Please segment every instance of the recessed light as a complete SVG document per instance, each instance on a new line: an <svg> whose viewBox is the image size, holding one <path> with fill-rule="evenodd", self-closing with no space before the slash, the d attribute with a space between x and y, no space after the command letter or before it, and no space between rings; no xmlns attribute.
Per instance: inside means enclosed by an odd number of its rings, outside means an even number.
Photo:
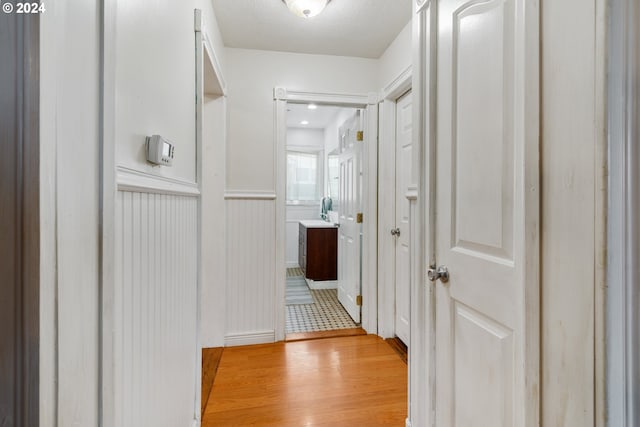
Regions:
<svg viewBox="0 0 640 427"><path fill-rule="evenodd" d="M304 120L299 124L303 125L307 125L310 123L306 120Z"/></svg>
<svg viewBox="0 0 640 427"><path fill-rule="evenodd" d="M307 108L311 110L313 110L317 109L317 105L315 104L308 104Z"/></svg>

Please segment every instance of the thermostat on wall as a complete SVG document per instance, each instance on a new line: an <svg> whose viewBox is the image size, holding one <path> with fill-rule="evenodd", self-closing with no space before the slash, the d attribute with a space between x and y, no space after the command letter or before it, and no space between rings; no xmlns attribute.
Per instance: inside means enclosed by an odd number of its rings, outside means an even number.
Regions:
<svg viewBox="0 0 640 427"><path fill-rule="evenodd" d="M174 156L174 145L159 135L153 135L146 138L147 160L151 163L158 165L171 166Z"/></svg>

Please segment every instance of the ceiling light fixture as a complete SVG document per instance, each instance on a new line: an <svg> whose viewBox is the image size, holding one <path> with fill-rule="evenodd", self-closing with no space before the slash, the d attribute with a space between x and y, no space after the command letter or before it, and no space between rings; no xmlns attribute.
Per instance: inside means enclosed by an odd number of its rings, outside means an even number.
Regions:
<svg viewBox="0 0 640 427"><path fill-rule="evenodd" d="M308 104L307 108L311 110L313 110L317 109L317 105L315 104Z"/></svg>
<svg viewBox="0 0 640 427"><path fill-rule="evenodd" d="M310 123L306 120L304 120L299 124L303 125L307 125Z"/></svg>
<svg viewBox="0 0 640 427"><path fill-rule="evenodd" d="M297 16L304 18L310 18L320 14L331 0L282 0L287 6L291 12Z"/></svg>

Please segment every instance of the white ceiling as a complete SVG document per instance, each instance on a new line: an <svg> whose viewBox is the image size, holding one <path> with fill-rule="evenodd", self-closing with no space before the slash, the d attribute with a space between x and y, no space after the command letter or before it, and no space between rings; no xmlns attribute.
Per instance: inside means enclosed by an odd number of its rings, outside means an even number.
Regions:
<svg viewBox="0 0 640 427"><path fill-rule="evenodd" d="M308 104L293 104L289 103L287 106L287 128L300 128L323 129L329 125L344 108L340 107L326 106L319 105L316 109L312 110L308 109ZM304 120L308 121L309 125L303 125L300 123Z"/></svg>
<svg viewBox="0 0 640 427"><path fill-rule="evenodd" d="M321 14L309 19L304 19L291 14L282 0L212 0L217 19L225 46L230 47L303 53L379 58L385 50L409 21L411 16L411 0L332 0Z"/></svg>

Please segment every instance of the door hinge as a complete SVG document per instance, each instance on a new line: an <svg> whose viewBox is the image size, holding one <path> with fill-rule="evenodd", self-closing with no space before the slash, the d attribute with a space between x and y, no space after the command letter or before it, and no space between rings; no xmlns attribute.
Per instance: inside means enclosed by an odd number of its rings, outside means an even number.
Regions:
<svg viewBox="0 0 640 427"><path fill-rule="evenodd" d="M357 141L363 141L364 137L364 135L363 131L357 131L357 133L356 137Z"/></svg>
<svg viewBox="0 0 640 427"><path fill-rule="evenodd" d="M362 306L362 295L357 295L356 298L356 305L358 306Z"/></svg>
<svg viewBox="0 0 640 427"><path fill-rule="evenodd" d="M363 223L363 213L357 213L356 218L356 223Z"/></svg>

